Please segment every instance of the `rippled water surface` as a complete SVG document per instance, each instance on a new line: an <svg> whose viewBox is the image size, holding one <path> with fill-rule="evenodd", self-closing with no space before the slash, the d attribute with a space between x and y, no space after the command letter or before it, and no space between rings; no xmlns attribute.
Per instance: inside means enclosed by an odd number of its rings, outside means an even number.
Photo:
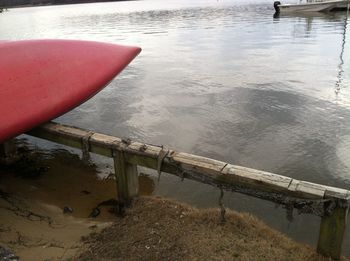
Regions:
<svg viewBox="0 0 350 261"><path fill-rule="evenodd" d="M58 121L123 137L129 137L151 143L167 145L172 148L236 164L264 170L304 180L350 189L350 91L350 47L346 13L328 14L296 15L273 17L272 1L188 0L146 0L138 1L12 9L0 15L0 40L9 40L43 38L61 38L94 40L142 46L143 50L139 57L105 89L92 99L73 111L61 117ZM315 244L318 233L319 219L309 216L295 216L292 223L285 218L285 210L270 203L232 193L225 193L225 204L232 209L251 212L263 219L269 224L300 241ZM153 193L180 199L202 207L217 206L218 189L164 175ZM345 253L350 256L350 243L348 230ZM149 173L154 180L156 175Z"/></svg>

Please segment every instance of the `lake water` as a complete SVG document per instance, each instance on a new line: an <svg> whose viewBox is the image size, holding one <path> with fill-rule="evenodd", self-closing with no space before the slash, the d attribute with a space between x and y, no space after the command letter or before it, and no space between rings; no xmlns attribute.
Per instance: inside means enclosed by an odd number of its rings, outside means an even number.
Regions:
<svg viewBox="0 0 350 261"><path fill-rule="evenodd" d="M141 46L143 51L130 66L105 89L89 101L73 111L61 117L57 121L122 137L127 137L155 144L163 144L175 149L249 167L268 171L308 181L350 189L350 47L346 13L282 16L273 18L272 1L188 0L148 0L138 1L10 9L0 15L0 40L10 40L44 38L84 39ZM234 209L253 213L275 228L300 241L315 245L318 237L319 219L312 216L295 214L293 222L286 220L286 210L271 203L233 193L225 193L225 206ZM158 184L155 180L154 194L175 198L200 207L218 206L219 189L189 181L182 182L177 178L164 174ZM350 256L350 233L348 228L344 247L346 255ZM54 150L57 146L29 138L32 143ZM109 171L111 166L104 164L102 158L97 161L101 173ZM156 175L148 170L143 170L151 179L156 180Z"/></svg>

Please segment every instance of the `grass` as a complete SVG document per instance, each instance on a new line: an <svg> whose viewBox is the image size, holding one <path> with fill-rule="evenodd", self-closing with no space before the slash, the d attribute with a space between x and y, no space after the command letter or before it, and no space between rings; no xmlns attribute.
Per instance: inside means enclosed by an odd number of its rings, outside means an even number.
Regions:
<svg viewBox="0 0 350 261"><path fill-rule="evenodd" d="M270 260L330 260L317 254L311 247L297 243L278 232L272 229L256 218L248 214L242 214L227 210L225 223L220 223L220 211L217 209L201 210L166 199L150 197L142 197L137 199L123 218L119 218L112 226L105 229L101 232L93 234L83 239L85 247L83 251L78 255L77 260Z"/></svg>

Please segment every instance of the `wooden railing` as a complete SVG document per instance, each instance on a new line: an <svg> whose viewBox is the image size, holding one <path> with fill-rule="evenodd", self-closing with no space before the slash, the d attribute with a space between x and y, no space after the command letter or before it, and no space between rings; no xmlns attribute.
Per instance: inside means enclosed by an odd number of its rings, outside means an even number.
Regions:
<svg viewBox="0 0 350 261"><path fill-rule="evenodd" d="M333 187L316 184L266 172L234 165L212 159L168 149L162 146L157 146L97 133L78 128L50 122L39 127L26 134L83 150L83 156L90 152L113 158L114 162L118 196L120 207L126 206L131 202L132 198L138 195L138 180L137 165L157 170L159 174L164 172L176 175L182 178L189 178L204 183L214 185L226 190L235 191L286 205L289 208L297 208L302 212L321 216L321 220L317 251L321 254L337 260L341 255L341 250L350 203L350 191Z"/></svg>

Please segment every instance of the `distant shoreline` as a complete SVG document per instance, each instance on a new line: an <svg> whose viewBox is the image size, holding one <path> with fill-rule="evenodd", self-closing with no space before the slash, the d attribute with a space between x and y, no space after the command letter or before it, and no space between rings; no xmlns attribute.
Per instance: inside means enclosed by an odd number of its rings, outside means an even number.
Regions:
<svg viewBox="0 0 350 261"><path fill-rule="evenodd" d="M132 1L136 1L134 0L87 0L83 1L77 0L76 1L72 0L57 0L53 2L49 2L44 0L45 1L32 4L34 3L28 3L13 5L7 5L2 3L5 2L0 0L0 9L3 8L4 10L6 9L30 7L50 6L61 5L83 4L90 3L94 3L113 2L117 2Z"/></svg>

